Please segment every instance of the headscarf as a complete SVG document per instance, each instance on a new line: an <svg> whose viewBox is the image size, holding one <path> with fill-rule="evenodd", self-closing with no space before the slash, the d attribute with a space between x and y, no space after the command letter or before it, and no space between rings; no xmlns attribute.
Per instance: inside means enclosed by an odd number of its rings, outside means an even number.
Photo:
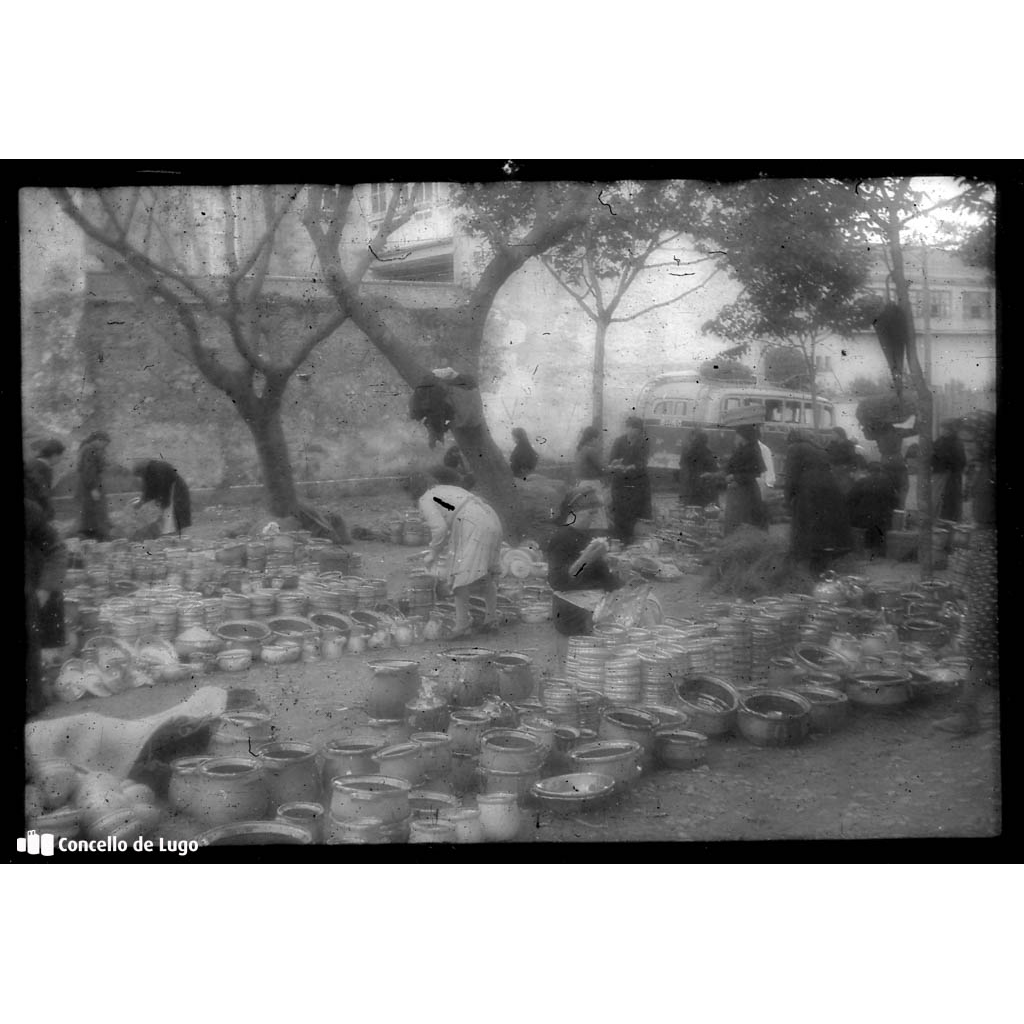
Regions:
<svg viewBox="0 0 1024 1024"><path fill-rule="evenodd" d="M528 444L528 436L524 428L517 427L512 430L512 437L519 443Z"/></svg>
<svg viewBox="0 0 1024 1024"><path fill-rule="evenodd" d="M963 432L973 439L974 443L980 454L986 457L991 457L994 453L996 425L996 418L994 413L984 410L976 410L963 418L962 423Z"/></svg>
<svg viewBox="0 0 1024 1024"><path fill-rule="evenodd" d="M599 493L596 488L590 485L583 485L575 487L563 498L559 511L559 519L564 522L576 513L586 510L601 508L603 504Z"/></svg>
<svg viewBox="0 0 1024 1024"><path fill-rule="evenodd" d="M109 444L111 440L110 436L105 430L96 430L91 433L81 442L80 447L83 447L88 444L97 441L102 441Z"/></svg>
<svg viewBox="0 0 1024 1024"><path fill-rule="evenodd" d="M631 416L626 419L625 424L626 429L634 429L643 430L643 418L635 416Z"/></svg>
<svg viewBox="0 0 1024 1024"><path fill-rule="evenodd" d="M65 450L65 445L58 439L52 437L41 442L38 446L36 452L37 456L44 459L63 454Z"/></svg>
<svg viewBox="0 0 1024 1024"><path fill-rule="evenodd" d="M588 444L592 441L597 440L600 436L600 430L596 427L591 425L584 428L579 438L577 446L577 450Z"/></svg>

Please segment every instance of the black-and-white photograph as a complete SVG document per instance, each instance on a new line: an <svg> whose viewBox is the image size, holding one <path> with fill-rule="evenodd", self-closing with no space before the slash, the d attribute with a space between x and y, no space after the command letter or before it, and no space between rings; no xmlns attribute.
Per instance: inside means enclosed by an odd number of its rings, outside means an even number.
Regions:
<svg viewBox="0 0 1024 1024"><path fill-rule="evenodd" d="M432 844L451 859L483 858L487 845L614 844L993 838L1001 833L995 458L1000 306L994 262L998 184L970 172L859 177L734 173L728 163L690 173L592 175L584 165L549 178L514 160L410 181L380 160L369 177L342 162L317 182L234 184L219 171L131 170L84 186L80 175L19 191L26 637L24 834L17 857L213 860L212 847L374 846Z"/></svg>

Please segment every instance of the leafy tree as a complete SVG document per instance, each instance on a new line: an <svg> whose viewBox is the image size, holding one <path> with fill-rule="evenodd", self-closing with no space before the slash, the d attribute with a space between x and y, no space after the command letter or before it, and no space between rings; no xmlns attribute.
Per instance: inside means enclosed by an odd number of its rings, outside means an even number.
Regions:
<svg viewBox="0 0 1024 1024"><path fill-rule="evenodd" d="M961 209L976 213L993 209L994 195L986 182L959 178L960 192L953 197L934 202L907 177L852 182L836 181L822 182L817 186L821 192L835 199L843 211L842 228L854 242L882 247L888 271L887 289L891 282L896 304L904 321L902 333L906 341L905 357L916 396L920 455L919 498L922 514L919 555L922 573L927 576L932 572L932 520L931 467L933 421L933 394L919 357L909 287L904 266L903 247L906 234L921 217L941 208Z"/></svg>
<svg viewBox="0 0 1024 1024"><path fill-rule="evenodd" d="M294 511L297 501L291 457L281 418L284 397L290 380L321 342L333 335L347 318L343 311L313 299L312 290L292 308L303 330L296 330L296 318L280 316L280 299L264 292L267 276L284 220L292 210L302 187L281 187L197 189L184 187L121 188L88 192L79 201L65 187L50 190L63 211L95 244L100 260L126 283L142 312L166 342L187 360L208 383L228 395L253 437L271 512L284 516Z"/></svg>
<svg viewBox="0 0 1024 1024"><path fill-rule="evenodd" d="M735 348L746 352L755 341L767 346L769 371L775 379L806 383L816 399L816 346L829 336L849 337L870 324L869 301L863 291L870 264L870 252L842 228L842 218L851 216L852 204L846 195L800 180L755 180L726 189L717 197L710 229L716 245L724 251L730 274L741 286L740 295L701 328L733 342ZM797 370L792 357L782 355L787 349L796 356ZM812 405L817 427L817 402Z"/></svg>
<svg viewBox="0 0 1024 1024"><path fill-rule="evenodd" d="M467 185L456 190L453 200L467 229L481 239L476 280L448 318L459 370L479 377L485 324L498 293L507 280L529 260L559 243L586 218L598 200L595 190L579 184L503 182ZM372 261L380 257L388 232L383 228L400 215L403 205L403 189L393 187L381 231L353 259L346 245L346 226L352 220L353 187L310 186L302 220L314 247L325 282L339 309L389 361L411 389L428 377L431 367L424 357L422 338L397 320L377 296L369 296L360 287ZM482 417L477 424L455 428L455 439L477 479L477 487L504 516L507 531L519 536L527 526L525 506L516 491L509 467Z"/></svg>
<svg viewBox="0 0 1024 1024"><path fill-rule="evenodd" d="M709 203L708 186L692 181L613 182L597 187L597 202L588 206L589 215L564 238L541 257L541 262L595 326L592 381L592 424L600 428L603 420L604 377L606 338L611 325L635 320L657 309L675 304L700 289L721 270L707 252L687 261L667 255L665 247L685 236L700 238ZM628 313L622 312L624 298L643 275L655 270L664 270L665 291L676 293ZM702 271L689 269L703 264Z"/></svg>

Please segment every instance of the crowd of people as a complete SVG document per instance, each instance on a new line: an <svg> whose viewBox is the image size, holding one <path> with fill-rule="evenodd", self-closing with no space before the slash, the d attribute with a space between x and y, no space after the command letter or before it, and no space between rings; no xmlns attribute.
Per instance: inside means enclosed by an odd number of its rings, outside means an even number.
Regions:
<svg viewBox="0 0 1024 1024"><path fill-rule="evenodd" d="M679 501L690 506L720 506L726 535L745 525L768 530L770 504L778 498L790 512L790 558L817 573L854 548L852 530L862 530L865 553L882 556L895 511L906 497L906 467L890 444L879 461L868 463L839 427L826 446L796 428L787 434L782 488L776 488L774 455L754 423L735 426L733 449L721 460L712 452L707 432L694 429L679 456ZM582 430L576 447L572 478L547 548L549 582L554 592L553 617L562 655L569 636L591 631L590 613L570 599L572 590L615 590L621 585L608 563L609 539L627 546L635 541L638 522L652 517L652 490L648 467L650 448L642 419L630 416L603 461L601 429L591 424ZM946 421L933 450L934 509L937 517L959 522L968 497L973 517L963 647L973 669L957 714L943 726L955 732L976 729L978 697L996 676L996 561L994 416L979 413L966 422ZM451 445L435 470L409 478L409 491L431 533L425 564L451 590L455 606L454 640L471 634L470 588L482 581L485 610L483 633L497 629L497 588L503 532L500 514L473 489L476 481L457 445ZM40 443L25 464L25 598L29 640L28 711L33 714L44 704L43 665L65 647L62 587L68 552L54 525L53 489L67 448L58 439ZM132 508L152 507L155 516L129 535L134 540L181 535L193 522L188 484L174 466L162 459L140 459L131 467L141 486ZM72 534L84 539L109 540L113 532L104 484L110 436L102 430L90 433L78 448L74 475L80 516ZM515 477L530 477L540 460L524 429L516 427L509 464ZM914 429L896 428L899 441Z"/></svg>

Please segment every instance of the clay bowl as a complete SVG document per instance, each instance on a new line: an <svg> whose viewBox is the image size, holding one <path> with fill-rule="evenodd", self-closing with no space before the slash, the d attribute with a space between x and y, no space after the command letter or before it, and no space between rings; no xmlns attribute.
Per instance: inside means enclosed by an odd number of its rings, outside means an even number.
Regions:
<svg viewBox="0 0 1024 1024"><path fill-rule="evenodd" d="M810 727L811 705L805 698L789 690L764 690L744 696L737 713L737 726L740 734L753 744L766 747L777 747L793 745L801 742L808 734Z"/></svg>
<svg viewBox="0 0 1024 1024"><path fill-rule="evenodd" d="M539 780L530 787L530 797L540 806L555 813L573 814L596 809L613 796L616 786L614 778L605 774L585 772L559 775Z"/></svg>
<svg viewBox="0 0 1024 1024"><path fill-rule="evenodd" d="M200 835L197 840L200 846L292 845L309 845L313 843L313 839L309 831L302 827L276 821L252 821L232 823L212 829Z"/></svg>
<svg viewBox="0 0 1024 1024"><path fill-rule="evenodd" d="M909 702L913 694L912 678L908 671L898 671L894 670L855 674L847 680L846 693L852 703L862 706L878 708L889 708L902 706Z"/></svg>
<svg viewBox="0 0 1024 1024"><path fill-rule="evenodd" d="M830 733L836 731L845 724L849 709L849 700L845 693L837 689L820 686L798 685L790 689L809 702L811 708L810 719L811 731Z"/></svg>
<svg viewBox="0 0 1024 1024"><path fill-rule="evenodd" d="M671 769L688 769L702 765L706 762L708 738L701 733L671 726L657 729L655 735L654 756L656 761L664 767Z"/></svg>

